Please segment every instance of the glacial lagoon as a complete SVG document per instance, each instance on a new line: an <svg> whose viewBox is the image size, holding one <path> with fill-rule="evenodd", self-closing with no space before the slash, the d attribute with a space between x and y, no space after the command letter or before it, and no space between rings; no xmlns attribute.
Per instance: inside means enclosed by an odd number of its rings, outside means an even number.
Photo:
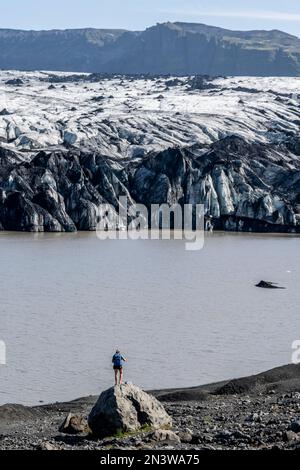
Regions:
<svg viewBox="0 0 300 470"><path fill-rule="evenodd" d="M300 339L300 293L299 236L287 235L218 233L206 234L204 248L199 251L186 251L183 240L98 240L95 233L55 234L37 234L0 232L1 288L0 306L1 312L0 339L6 343L7 365L0 365L0 403L12 403L35 404L74 399L78 397L98 393L112 384L111 355L118 346L129 359L124 378L148 389L172 387L186 387L246 375L291 362L293 340ZM265 290L253 286L262 279L277 282L286 287L286 290Z"/></svg>

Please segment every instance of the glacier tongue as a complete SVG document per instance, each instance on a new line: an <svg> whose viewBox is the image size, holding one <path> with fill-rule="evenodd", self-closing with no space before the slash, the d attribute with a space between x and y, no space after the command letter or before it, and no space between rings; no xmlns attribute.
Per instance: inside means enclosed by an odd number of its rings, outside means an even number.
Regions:
<svg viewBox="0 0 300 470"><path fill-rule="evenodd" d="M38 72L9 72L0 72L0 230L57 231L94 230L101 216L101 204L108 203L117 208L119 197L126 195L131 205L134 201L147 205L166 203L204 204L208 226L226 230L300 232L300 109L297 97L300 87L300 78L262 78L236 77L194 80L189 77L111 77Z"/></svg>

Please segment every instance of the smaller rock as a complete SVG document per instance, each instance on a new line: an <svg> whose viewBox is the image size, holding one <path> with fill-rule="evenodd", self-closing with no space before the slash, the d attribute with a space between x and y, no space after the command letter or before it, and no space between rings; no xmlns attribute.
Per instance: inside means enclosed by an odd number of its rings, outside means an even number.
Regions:
<svg viewBox="0 0 300 470"><path fill-rule="evenodd" d="M246 449L247 447L246 443L242 442L241 441L238 445L238 447L242 449Z"/></svg>
<svg viewBox="0 0 300 470"><path fill-rule="evenodd" d="M150 434L149 438L153 441L160 442L168 441L169 442L175 442L179 443L181 442L179 436L172 431L169 430L165 430L159 429Z"/></svg>
<svg viewBox="0 0 300 470"><path fill-rule="evenodd" d="M295 432L291 431L285 431L282 436L283 441L285 442L289 442L293 441L297 439L297 434Z"/></svg>
<svg viewBox="0 0 300 470"><path fill-rule="evenodd" d="M247 441L251 439L249 435L239 430L235 430L237 431L234 431L233 436L235 439L242 440L247 440Z"/></svg>
<svg viewBox="0 0 300 470"><path fill-rule="evenodd" d="M221 440L227 440L232 439L230 438L234 436L233 435L230 431L226 430L222 431L216 434L216 439Z"/></svg>
<svg viewBox="0 0 300 470"><path fill-rule="evenodd" d="M245 418L246 423L247 422L259 422L261 421L261 417L259 413L256 413L254 412L252 413L248 416Z"/></svg>
<svg viewBox="0 0 300 470"><path fill-rule="evenodd" d="M186 429L180 431L178 434L179 437L181 442L184 443L191 443L193 440L193 433L190 429L186 428Z"/></svg>
<svg viewBox="0 0 300 470"><path fill-rule="evenodd" d="M192 438L191 444L201 444L202 440L202 436L199 434L194 434ZM205 436L205 441L208 442L212 442L212 438L208 436Z"/></svg>
<svg viewBox="0 0 300 470"><path fill-rule="evenodd" d="M57 450L52 444L47 441L42 441L44 442L39 443L37 447L38 450L45 451L52 451Z"/></svg>
<svg viewBox="0 0 300 470"><path fill-rule="evenodd" d="M59 429L59 432L67 434L76 434L87 433L89 430L88 425L86 420L83 416L79 415L74 415L71 413L69 413L62 424Z"/></svg>
<svg viewBox="0 0 300 470"><path fill-rule="evenodd" d="M291 431L293 431L295 433L299 433L300 431L300 419L298 419L292 422L290 427Z"/></svg>

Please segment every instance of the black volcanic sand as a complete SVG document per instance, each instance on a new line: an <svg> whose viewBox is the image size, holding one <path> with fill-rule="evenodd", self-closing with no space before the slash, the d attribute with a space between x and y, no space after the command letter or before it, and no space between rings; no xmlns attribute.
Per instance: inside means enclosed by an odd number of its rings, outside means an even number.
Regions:
<svg viewBox="0 0 300 470"><path fill-rule="evenodd" d="M94 440L86 435L73 436L60 433L58 429L66 415L70 412L87 416L97 398L92 396L65 403L59 403L34 407L26 407L18 405L7 405L0 407L0 449L81 449L150 449L154 448L185 449L300 449L300 365L286 365L258 375L191 388L154 391L150 392L161 401L173 419L173 430L181 439L181 443L167 442L153 442L150 437L150 433L139 433L135 435L101 440ZM299 433L296 423L299 419Z"/></svg>

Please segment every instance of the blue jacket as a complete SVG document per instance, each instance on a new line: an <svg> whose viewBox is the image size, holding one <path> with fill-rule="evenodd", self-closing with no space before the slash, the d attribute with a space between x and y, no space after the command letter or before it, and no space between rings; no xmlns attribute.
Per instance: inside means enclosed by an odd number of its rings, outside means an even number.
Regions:
<svg viewBox="0 0 300 470"><path fill-rule="evenodd" d="M116 354L118 353L114 354L112 361L115 367L122 367L124 363L125 359L121 354Z"/></svg>

